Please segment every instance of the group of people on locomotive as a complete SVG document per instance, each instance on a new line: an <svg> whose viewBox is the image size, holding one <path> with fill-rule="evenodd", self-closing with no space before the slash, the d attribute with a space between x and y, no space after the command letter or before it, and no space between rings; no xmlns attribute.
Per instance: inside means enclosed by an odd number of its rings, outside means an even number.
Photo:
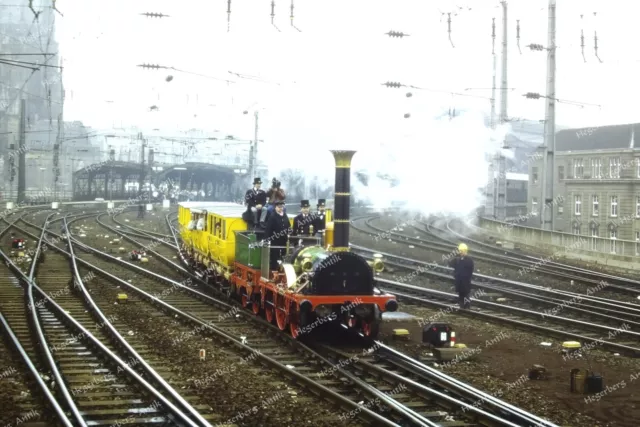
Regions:
<svg viewBox="0 0 640 427"><path fill-rule="evenodd" d="M262 244L268 243L272 247L270 259L273 269L277 269L277 260L281 258L290 236L315 236L319 233L323 233L326 227L326 216L325 212L326 204L326 199L318 199L317 212L311 214L309 200L302 200L300 204L301 211L294 219L292 228L286 212L285 203L286 196L281 184L277 179L273 177L271 189L267 193L260 188L262 183L261 178L255 177L253 187L246 192L245 197L246 211L242 218L262 237Z"/></svg>

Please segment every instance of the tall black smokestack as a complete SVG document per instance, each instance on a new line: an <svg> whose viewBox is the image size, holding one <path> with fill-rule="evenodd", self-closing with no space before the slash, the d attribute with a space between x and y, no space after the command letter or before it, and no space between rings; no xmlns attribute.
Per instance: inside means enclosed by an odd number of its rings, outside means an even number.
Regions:
<svg viewBox="0 0 640 427"><path fill-rule="evenodd" d="M336 166L335 183L335 197L333 218L334 226L334 246L333 250L341 251L345 251L349 250L349 228L350 206L350 180L351 164L352 158L356 151L340 150L331 150L334 157Z"/></svg>

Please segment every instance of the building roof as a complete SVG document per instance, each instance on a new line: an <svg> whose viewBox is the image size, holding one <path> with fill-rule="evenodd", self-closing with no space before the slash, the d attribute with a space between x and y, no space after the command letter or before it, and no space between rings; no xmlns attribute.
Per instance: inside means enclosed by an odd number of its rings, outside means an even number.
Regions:
<svg viewBox="0 0 640 427"><path fill-rule="evenodd" d="M640 123L630 124L562 130L556 133L556 151L581 151L627 149L640 149Z"/></svg>

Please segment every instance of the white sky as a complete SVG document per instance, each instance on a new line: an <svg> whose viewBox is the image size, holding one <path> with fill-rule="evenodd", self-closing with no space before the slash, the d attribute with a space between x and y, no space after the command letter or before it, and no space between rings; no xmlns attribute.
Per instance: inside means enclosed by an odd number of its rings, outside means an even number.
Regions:
<svg viewBox="0 0 640 427"><path fill-rule="evenodd" d="M488 109L489 101L415 90L411 99L403 97L406 90L381 88L380 83L389 80L431 89L462 92L467 88L490 88L492 62L490 32L491 17L497 17L497 49L501 49L501 11L498 1L477 0L464 2L411 0L296 1L295 23L302 33L289 26L289 0L276 0L276 22L282 33L270 25L270 1L232 1L231 32L227 32L226 0L193 0L182 2L159 0L111 0L59 0L58 35L65 67L65 86L74 93L66 99L66 119L80 119L100 128L120 120L143 127L200 127L207 125L224 133L243 132L245 137L252 137L251 118L240 113L252 103L265 108L262 131L292 133L291 121L308 133L319 127L339 133L343 123L355 128L372 124L397 131L407 120L396 120L408 111L416 121L425 117L421 111L437 104ZM634 2L618 0L604 2L573 0L562 2L558 9L558 67L557 98L600 105L604 108L558 105L558 122L571 126L586 126L638 120L626 99L636 99L640 55L634 52L632 41L639 39L640 29L634 23ZM523 99L523 92L545 92L546 54L522 47L532 42L547 45L547 1L509 1L509 88L509 116L544 119L544 101ZM280 86L231 77L238 83L230 84L177 72L142 70L135 67L144 61L227 79L229 70L281 83ZM452 37L456 48L451 48L439 11L452 11L454 3L467 9L452 18ZM584 22L587 63L583 63L579 43L581 14L585 14ZM601 65L593 55L593 28L598 28ZM382 34L392 29L411 34L407 39L391 39ZM161 12L172 17L152 20L137 14L141 12ZM520 19L522 56L516 45L516 19ZM465 92L490 97L489 89ZM171 84L163 81L167 73L175 76ZM150 105L158 105L160 112L148 113Z"/></svg>
<svg viewBox="0 0 640 427"><path fill-rule="evenodd" d="M412 158L414 171L405 179L439 179L448 172L436 166L434 176L422 169L427 160L466 153L471 159L458 167L467 169L466 182L477 182L487 176L483 155L489 148L488 136L477 116L441 123L434 119L454 107L478 113L489 111L489 100L414 89L390 89L380 85L387 80L429 89L490 97L492 67L491 44L491 18L496 17L496 50L500 53L502 35L500 2L493 0L346 0L295 1L295 24L302 32L290 27L289 14L290 0L276 0L276 29L271 25L269 0L232 0L231 31L227 32L227 0L58 0L57 4L64 17L57 17L57 35L64 60L64 80L67 91L64 120L82 120L85 124L102 130L116 123L148 130L159 127L165 135L189 128L215 129L242 139L253 139L253 114L243 115L243 110L260 109L260 138L266 141L260 152L263 161L293 167L307 159L320 159L303 166L311 173L333 172L329 148L354 148L368 153L356 157L353 164L380 171L392 155L425 150ZM631 0L563 0L558 7L557 42L558 47L557 98L603 106L599 107L558 104L556 123L569 126L592 126L639 121L634 100L639 96L640 55L633 45L640 37L636 16L639 6ZM547 44L547 0L509 1L508 56L509 117L544 120L544 100L523 99L524 92L545 93L546 52L531 51L525 46L531 43ZM141 63L161 64L200 74L236 81L232 84L173 71L139 69ZM445 13L456 9L463 7L452 19L453 49L448 39ZM593 55L593 29L598 31L601 64ZM584 26L587 63L583 62L580 46L581 21ZM155 20L138 15L143 12L165 13L172 17ZM390 38L384 34L392 29L412 35L403 39ZM269 83L237 78L227 71L256 76ZM520 19L522 55L516 44L516 22ZM164 81L168 74L175 76L171 83ZM500 83L500 60L498 56L498 87ZM160 111L148 112L154 104ZM386 167L396 171L401 164ZM486 88L468 92L465 88Z"/></svg>

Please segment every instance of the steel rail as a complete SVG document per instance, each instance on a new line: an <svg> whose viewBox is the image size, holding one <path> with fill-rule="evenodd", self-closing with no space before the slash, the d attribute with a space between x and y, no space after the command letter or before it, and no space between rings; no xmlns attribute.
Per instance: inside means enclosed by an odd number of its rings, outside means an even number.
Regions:
<svg viewBox="0 0 640 427"><path fill-rule="evenodd" d="M66 427L73 427L73 425L60 405L47 386L44 382L40 373L24 349L5 318L0 311L0 319L9 337L23 359L34 379L45 395L47 399L54 409L60 420ZM4 235L9 229L13 227L14 223L20 220L18 217L13 223L9 223L9 226L0 232L0 236ZM31 307L35 307L32 295L29 295L29 303ZM58 383L62 385L61 389L66 389L64 383L59 381ZM53 373L57 372L57 367L54 362ZM37 257L34 256L32 266L36 263Z"/></svg>
<svg viewBox="0 0 640 427"><path fill-rule="evenodd" d="M389 259L396 259L418 265L418 268L404 264L397 263L386 260L385 265L391 265L421 274L426 274L447 281L452 281L453 279L450 273L450 268L439 266L437 268L423 269L422 266L434 267L433 265L425 262L374 250L356 245L349 245L356 252L379 253ZM585 314L606 319L612 321L626 322L640 327L640 322L631 319L605 313L604 311L638 317L638 314L621 311L633 309L612 304L607 304L617 308L617 310L590 305L578 302L574 302L563 307L566 310ZM519 298L525 300L540 302L545 305L556 307L561 307L568 302L563 299L549 297L498 286L493 286L491 282L477 281L471 281L472 287L498 292L502 294ZM588 300L581 294L574 294L570 293L564 294L558 293L557 296L564 296L579 300ZM537 288L531 287L531 289L542 292L556 293L542 288ZM444 270L448 273L442 273L435 270ZM595 301L604 305L604 302ZM519 282L511 282L516 284Z"/></svg>
<svg viewBox="0 0 640 427"><path fill-rule="evenodd" d="M32 260L29 276L25 276L20 272L25 278L29 303L27 307L32 316L32 324L36 331L38 339L41 344L41 350L48 365L60 388L61 393L69 408L79 425L83 427L87 427L86 423L71 395L51 353L36 310L36 305L33 296L33 285L34 281L33 276L37 266L43 238L45 234L46 227L44 227L38 240L36 252ZM6 263L14 268L14 275L19 270L11 260L0 250L0 255L4 258ZM47 216L47 220L54 214L50 214Z"/></svg>
<svg viewBox="0 0 640 427"><path fill-rule="evenodd" d="M164 390L174 399L203 426L208 427L212 427L210 423L207 421L163 379L125 339L115 328L93 300L83 283L77 265L72 242L71 236L68 232L67 237L69 253L69 257L74 277L75 275L79 287L88 304L103 323L111 332L119 344L123 346L126 351L137 359L146 372L152 379L160 384ZM166 407L170 409L175 415L191 425L196 426L198 425L191 422L188 416L181 411L154 388L155 389L149 391L157 396ZM63 221L68 230L68 224L65 217ZM43 235L45 227L43 227Z"/></svg>
<svg viewBox="0 0 640 427"><path fill-rule="evenodd" d="M383 425L401 427L368 409L360 407L354 402L297 372L288 369L275 360L258 352L224 331L188 313L183 312L154 296L80 258L75 259L88 268L140 294L176 314L188 319L202 328L208 330L246 351L250 351L276 369L286 371L288 375L294 376L297 380L306 384L311 388L315 388L347 406L365 412L368 418ZM139 270L144 274L155 277L161 281L172 283L174 287L181 288L195 294L202 298L231 309L233 307L223 302L219 301L200 292L135 265L128 263L96 250L72 238L77 244L87 247L96 254ZM335 366L323 357L301 343L297 343L317 360L321 361L331 367ZM368 389L376 397L384 398L384 394L374 389ZM349 373L344 371L344 375L356 383L361 381ZM243 311L239 311L247 317L264 324L266 323ZM70 254L60 248L54 247L60 252L69 256ZM412 419L410 415L405 415L406 418ZM362 383L362 388L366 387L366 383ZM272 325L265 324L272 328L276 328Z"/></svg>
<svg viewBox="0 0 640 427"><path fill-rule="evenodd" d="M573 272L578 272L590 276L612 280L624 284L631 284L635 286L636 292L640 287L640 281L628 278L598 272L557 262L550 261L544 264L547 265L552 266L562 270ZM491 248L491 246L483 242L480 242L465 236L451 229L449 224L451 220L447 222L447 228L451 233L460 238L481 246ZM536 263L544 260L544 258L538 258L533 256L515 253L507 250L506 252L518 258L526 260Z"/></svg>

